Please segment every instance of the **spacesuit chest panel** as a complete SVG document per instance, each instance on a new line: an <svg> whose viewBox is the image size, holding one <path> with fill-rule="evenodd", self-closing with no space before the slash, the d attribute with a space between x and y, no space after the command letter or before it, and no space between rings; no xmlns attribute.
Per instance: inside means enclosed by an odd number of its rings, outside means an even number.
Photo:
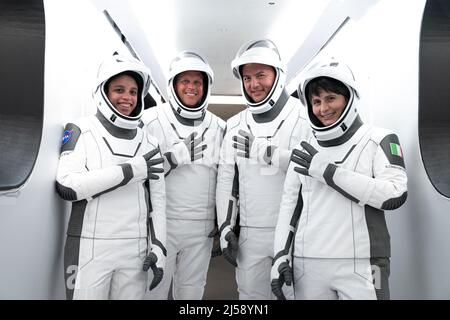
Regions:
<svg viewBox="0 0 450 320"><path fill-rule="evenodd" d="M240 207L241 213L241 225L259 227L275 227L281 200L286 172L275 166L258 163L253 159L248 159L241 157L236 157L236 161L239 171ZM285 150L291 149L303 139L302 135L302 131L299 125L300 111L296 104L292 103L287 103L277 118L272 121L265 123L259 123L255 122L250 112L246 111L241 118L241 122L238 127L234 129L236 134L240 129L249 132L256 137L265 137L274 145Z"/></svg>
<svg viewBox="0 0 450 320"><path fill-rule="evenodd" d="M364 125L347 141L340 145L329 147L323 147L319 145L314 137L309 137L309 143L322 154L327 156L335 164L339 167L348 169L353 171L357 171L357 169L360 165L361 157L364 157L365 150L370 142L370 126Z"/></svg>
<svg viewBox="0 0 450 320"><path fill-rule="evenodd" d="M97 169L120 164L129 159L135 156L144 154L145 151L143 147L144 134L141 129L138 129L135 137L131 140L117 138L111 135L95 117L90 118L92 140L87 147L87 165L88 169ZM92 157L97 153L99 157Z"/></svg>
<svg viewBox="0 0 450 320"><path fill-rule="evenodd" d="M296 255L307 257L350 258L357 257L364 258L370 256L369 243L363 207L345 197L322 181L301 175L300 178L302 185L303 208L298 227L299 233L296 237ZM348 141L340 145L331 147L321 147L313 137L308 142L322 154L334 162L338 167L361 173L368 176L372 176L372 160L376 147L371 140L370 126L363 125ZM340 244L337 248L336 243Z"/></svg>
<svg viewBox="0 0 450 320"><path fill-rule="evenodd" d="M211 113L207 112L202 122L197 125L191 126L187 126L180 123L176 118L169 105L164 105L157 110L158 114L157 119L149 124L149 132L158 139L162 153L166 152L176 143L183 143L182 141L194 132L198 132L195 140L203 136L203 142L207 147L203 152L203 158L197 160L193 163L186 164L175 169L166 178L166 214L168 219L214 219L215 197L215 190L221 138L223 134L222 130L218 124L218 121Z"/></svg>
<svg viewBox="0 0 450 320"><path fill-rule="evenodd" d="M123 238L138 238L146 236L146 229L147 209L143 184L139 182L126 184L110 192L105 193L88 201L84 218L82 236L87 237L110 239ZM119 139L111 135L101 124L95 117L91 117L88 122L90 130L85 133L86 161L86 167L88 171L105 168L123 163L135 156L143 155L150 148L141 129L138 129L136 136L131 140Z"/></svg>
<svg viewBox="0 0 450 320"><path fill-rule="evenodd" d="M216 168L218 163L220 147L220 140L218 140L222 134L217 121L210 112L207 112L202 122L197 125L191 126L187 126L182 124L178 121L169 107L168 107L159 111L160 115L159 116L161 127L165 128L164 132L156 133L155 134L161 144L162 152L164 153L174 144L182 141L194 132L198 133L195 138L196 139L203 137L203 142L207 147L203 152L203 158L195 161L195 165L202 165Z"/></svg>
<svg viewBox="0 0 450 320"><path fill-rule="evenodd" d="M264 123L259 123L254 120L252 114L248 111L246 111L244 118L243 130L247 131L256 137L262 137L266 138L275 145L285 149L291 149L301 141L301 133L299 129L300 110L293 100L288 100L288 102L278 116L272 121Z"/></svg>

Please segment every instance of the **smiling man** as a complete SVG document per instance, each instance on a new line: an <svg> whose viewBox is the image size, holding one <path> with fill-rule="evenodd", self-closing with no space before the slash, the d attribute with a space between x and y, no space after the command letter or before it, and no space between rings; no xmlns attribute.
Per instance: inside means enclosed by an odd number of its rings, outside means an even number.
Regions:
<svg viewBox="0 0 450 320"><path fill-rule="evenodd" d="M234 75L241 83L241 90L246 102L247 108L227 121L227 131L221 148L217 187L217 202L218 220L221 232L220 241L224 257L236 267L236 277L240 299L257 299L264 300L273 298L271 291L270 274L273 257L273 243L275 229L282 193L283 184L287 169L291 150L298 143L308 135L309 129L305 118L300 115L300 105L298 100L290 96L285 88L286 68L274 43L266 38L250 42L242 46L231 64ZM292 288L285 288L287 297L292 299Z"/></svg>
<svg viewBox="0 0 450 320"><path fill-rule="evenodd" d="M175 90L178 97L185 106L193 108L198 104L203 97L203 76L202 72L198 71L185 71L176 76L175 83Z"/></svg>
<svg viewBox="0 0 450 320"><path fill-rule="evenodd" d="M168 87L169 103L148 110L146 116L147 130L158 138L165 160L167 207L167 236L168 248L167 271L161 285L152 291L149 298L154 299L167 299L171 283L173 278L173 298L178 300L185 299L195 300L202 298L214 239L208 236L215 226L215 192L219 150L225 126L224 122L207 110L208 100L213 82L213 72L205 58L195 52L183 51L176 56L170 65Z"/></svg>
<svg viewBox="0 0 450 320"><path fill-rule="evenodd" d="M269 94L273 86L274 82L276 78L276 73L275 69L271 66L263 64L255 63L245 64L242 68L242 77L243 85L248 96L254 103L258 103L264 100Z"/></svg>

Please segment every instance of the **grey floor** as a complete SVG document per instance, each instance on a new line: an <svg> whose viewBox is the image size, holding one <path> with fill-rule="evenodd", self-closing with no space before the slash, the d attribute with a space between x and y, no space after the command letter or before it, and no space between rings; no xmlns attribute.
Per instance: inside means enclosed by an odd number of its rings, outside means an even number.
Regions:
<svg viewBox="0 0 450 320"><path fill-rule="evenodd" d="M203 297L203 300L238 300L238 296L237 287L235 279L235 274L234 267L223 258L223 256L219 256L211 259L208 271L207 280ZM168 296L169 301L173 299L172 294L172 290L170 289ZM149 299L147 295L146 299Z"/></svg>
<svg viewBox="0 0 450 320"><path fill-rule="evenodd" d="M235 272L234 267L223 258L223 256L219 256L211 259L208 272L207 283L206 285L203 300L237 300L238 296L237 287L235 279Z"/></svg>

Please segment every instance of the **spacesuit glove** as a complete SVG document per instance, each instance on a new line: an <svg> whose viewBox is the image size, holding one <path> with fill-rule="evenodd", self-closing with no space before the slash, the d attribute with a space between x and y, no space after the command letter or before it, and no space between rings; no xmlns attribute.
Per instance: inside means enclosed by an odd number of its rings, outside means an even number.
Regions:
<svg viewBox="0 0 450 320"><path fill-rule="evenodd" d="M293 149L291 156L291 161L301 166L295 167L294 170L299 173L303 175L307 175L317 179L324 183L325 181L323 176L325 171L329 164L334 163L330 159L324 156L308 143L305 141L300 142L304 150Z"/></svg>
<svg viewBox="0 0 450 320"><path fill-rule="evenodd" d="M157 286L163 278L165 261L166 258L162 250L157 246L153 246L152 251L149 252L143 264L143 271L148 271L151 267L153 274L153 279L150 285L149 290L151 290Z"/></svg>
<svg viewBox="0 0 450 320"><path fill-rule="evenodd" d="M153 279L149 287L149 290L151 290L157 286L161 281L163 277L163 268L161 268L157 267L156 263L158 259L155 253L151 252L147 255L147 256L144 262L143 267L143 271L148 271L149 268L151 268L153 272Z"/></svg>
<svg viewBox="0 0 450 320"><path fill-rule="evenodd" d="M131 165L132 173L132 183L139 180L154 179L160 179L155 173L159 173L163 172L163 168L158 168L154 167L165 161L163 159L156 156L160 152L159 148L155 148L146 154L142 156L135 156L125 162L127 164Z"/></svg>
<svg viewBox="0 0 450 320"><path fill-rule="evenodd" d="M268 165L272 164L272 159L277 146L271 144L267 138L263 137L255 137L250 133L243 130L238 131L239 136L233 136L233 140L234 142L232 146L238 151L236 156L253 159L259 163Z"/></svg>
<svg viewBox="0 0 450 320"><path fill-rule="evenodd" d="M151 180L159 180L159 176L155 174L158 173L163 173L165 169L161 168L157 168L156 166L164 162L164 159L160 157L154 158L160 151L159 148L156 148L142 156L145 159L147 167L147 178Z"/></svg>
<svg viewBox="0 0 450 320"><path fill-rule="evenodd" d="M217 224L216 224L213 230L209 233L208 237L210 238L214 238L213 241L213 247L211 253L211 258L213 258L221 255L222 253L221 247L220 245L219 230Z"/></svg>
<svg viewBox="0 0 450 320"><path fill-rule="evenodd" d="M227 242L227 246L224 248L222 250L223 255L226 260L234 266L237 267L237 263L236 261L238 249L238 241L236 236L234 232L230 230L226 233L224 238Z"/></svg>
<svg viewBox="0 0 450 320"><path fill-rule="evenodd" d="M276 260L273 265L271 271L271 285L272 291L276 297L280 300L287 300L282 290L283 284L286 284L287 286L291 286L293 281L293 273L292 269L289 264L291 262L284 256Z"/></svg>
<svg viewBox="0 0 450 320"><path fill-rule="evenodd" d="M204 138L202 137L195 139L197 132L193 132L193 133L183 140L178 142L171 146L166 154L165 154L168 159L170 157L169 161L171 165L172 169L195 161L199 159L203 158L203 151L207 148L207 144L202 144Z"/></svg>

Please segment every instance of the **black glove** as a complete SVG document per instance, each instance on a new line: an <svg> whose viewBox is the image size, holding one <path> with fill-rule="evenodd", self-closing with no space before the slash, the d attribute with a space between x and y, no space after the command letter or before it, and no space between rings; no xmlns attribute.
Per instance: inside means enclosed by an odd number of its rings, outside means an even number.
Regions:
<svg viewBox="0 0 450 320"><path fill-rule="evenodd" d="M220 239L219 237L220 235L217 224L214 228L209 234L208 237L210 238L214 238L213 243L213 247L211 253L211 258L213 258L221 255L222 253L222 251L220 247Z"/></svg>
<svg viewBox="0 0 450 320"><path fill-rule="evenodd" d="M242 152L238 152L237 155L241 157L250 158L250 151L252 148L253 143L255 138L252 134L243 130L239 130L238 133L241 136L234 136L233 135L232 140L236 142L232 146L239 151L244 151Z"/></svg>
<svg viewBox="0 0 450 320"><path fill-rule="evenodd" d="M203 158L203 152L208 146L204 144L200 145L203 140L203 136L195 140L195 136L199 133L194 132L183 140L176 143L171 146L168 151L164 154L170 166L170 170L165 174L167 175L173 170L180 166L182 166L193 162L196 160Z"/></svg>
<svg viewBox="0 0 450 320"><path fill-rule="evenodd" d="M255 137L250 133L243 130L238 131L239 136L233 136L232 139L235 143L231 145L238 151L237 156L248 158L252 158L256 159L259 163L272 164L272 158L276 148L278 148L274 145L271 145L267 138L261 137Z"/></svg>
<svg viewBox="0 0 450 320"><path fill-rule="evenodd" d="M291 161L301 166L295 167L294 170L300 174L309 176L322 182L326 183L324 178L326 170L331 166L337 167L333 160L332 160L305 141L302 141L301 144L303 151L296 149L293 150L291 156Z"/></svg>
<svg viewBox="0 0 450 320"><path fill-rule="evenodd" d="M238 241L234 232L230 231L225 235L225 239L228 243L227 248L223 248L223 255L227 261L233 265L233 266L237 267L237 262L236 262L238 247Z"/></svg>
<svg viewBox="0 0 450 320"><path fill-rule="evenodd" d="M318 152L316 149L306 142L302 140L301 145L304 149L306 152L301 151L297 149L293 149L291 156L291 161L295 163L300 165L302 167L295 167L294 170L299 173L303 175L309 175L308 169L310 168L311 162L313 158Z"/></svg>
<svg viewBox="0 0 450 320"><path fill-rule="evenodd" d="M158 158L152 159L152 156L153 157L160 152L159 148L156 148L149 152L144 155L143 156L147 164L148 179L153 180L158 180L159 176L154 173L163 173L165 169L161 168L157 168L153 167L164 162L164 158Z"/></svg>
<svg viewBox="0 0 450 320"><path fill-rule="evenodd" d="M272 292L273 292L276 297L280 300L286 300L286 298L283 293L282 288L282 287L285 282L287 286L291 286L293 279L293 274L292 269L289 265L288 262L283 262L279 265L278 270L279 276L277 279L273 279L271 283Z"/></svg>
<svg viewBox="0 0 450 320"><path fill-rule="evenodd" d="M161 281L163 277L163 269L156 266L156 263L158 259L155 253L151 252L150 252L146 258L143 265L143 271L148 271L149 268L151 268L153 272L153 279L149 287L149 291L155 288Z"/></svg>

